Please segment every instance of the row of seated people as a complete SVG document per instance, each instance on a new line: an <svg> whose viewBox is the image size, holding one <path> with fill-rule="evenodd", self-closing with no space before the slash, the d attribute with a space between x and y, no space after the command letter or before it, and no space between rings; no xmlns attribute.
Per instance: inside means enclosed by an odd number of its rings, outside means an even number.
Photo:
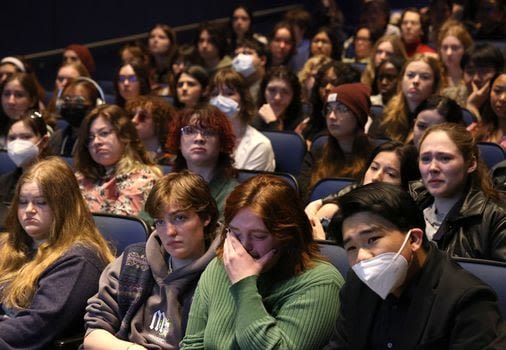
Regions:
<svg viewBox="0 0 506 350"><path fill-rule="evenodd" d="M143 147L133 123L122 109L114 105L101 105L93 110L84 118L77 139L74 165L80 188L92 211L131 215L145 215L142 211L145 200L152 186L162 173ZM329 134L327 144L313 152L308 152L298 182L304 201L319 180L328 177L348 177L360 182L360 177L374 162L369 156L374 147L364 132L368 119L369 100L367 87L358 83L342 85L330 91L325 105ZM234 153L234 138L233 129L225 114L215 107L205 104L193 109L183 109L170 126L168 149L173 150L172 171L188 169L202 176L207 180L222 213L226 197L238 183L233 157ZM420 111L413 133L414 145L420 149L420 175L415 171L409 180L423 179L423 190L430 190L434 170L422 171L423 150L420 141L426 137L425 129L431 124L452 121L452 126L468 138L464 141L456 139L441 145L430 145L433 151L439 149L445 156L453 152L453 157L475 160L474 168L463 171L464 176L446 176L455 182L448 191L433 191L423 209L430 205L425 216L437 229L450 212L463 206L463 199L473 185L485 193L485 198L497 199L498 195L490 189L491 178L482 162L478 161L481 156L472 135L462 126L462 115L457 104L448 98L435 96L429 99L425 109ZM9 133L8 152L19 168L1 178L4 185L3 202L10 202L18 177L34 162L43 157L49 141L43 118L37 113L30 113L14 124ZM500 260L504 259L503 253L493 254L489 248L483 248L484 253L474 249L472 256ZM482 180L471 181L472 177L465 174L477 172ZM412 164L411 169L417 169L415 151ZM252 149L265 158L266 154L257 148ZM320 215L318 222L324 218L328 219L333 215ZM436 171L443 174L449 170L443 168ZM445 203L438 205L438 197ZM464 161L458 169L467 165Z"/></svg>
<svg viewBox="0 0 506 350"><path fill-rule="evenodd" d="M320 253L297 191L283 180L269 175L257 175L238 186L229 194L221 223L217 204L207 183L202 177L185 170L168 174L157 181L147 199L145 209L155 220L155 230L144 243L131 245L116 259L95 226L71 168L61 159L53 157L37 163L23 174L8 213L7 233L0 235L1 261L0 345L5 348L53 348L55 339L82 333L83 319L85 324L84 348L167 349L177 347L184 349L214 347L222 349L274 347L308 349L370 348L375 343L383 347L401 344L403 348L414 348L419 344L433 348L446 348L456 343L471 348L483 346L499 350L506 345L506 331L495 294L490 287L452 262L446 254L431 243L425 232L426 222L417 204L405 190L394 184L372 183L355 188L337 199L341 214L333 222L333 233L344 246L351 269L345 279ZM391 324L403 322L398 331L384 328L386 316Z"/></svg>

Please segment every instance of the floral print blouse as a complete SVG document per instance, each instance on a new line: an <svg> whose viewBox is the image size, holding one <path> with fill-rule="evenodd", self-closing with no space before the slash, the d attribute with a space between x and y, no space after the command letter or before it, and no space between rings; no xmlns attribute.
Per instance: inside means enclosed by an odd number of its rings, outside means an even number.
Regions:
<svg viewBox="0 0 506 350"><path fill-rule="evenodd" d="M143 208L148 195L159 176L148 167L146 167L125 174L114 176L107 175L103 178L97 181L92 180L84 177L81 173L77 172L76 175L82 194L89 207L90 211L133 216L137 216Z"/></svg>

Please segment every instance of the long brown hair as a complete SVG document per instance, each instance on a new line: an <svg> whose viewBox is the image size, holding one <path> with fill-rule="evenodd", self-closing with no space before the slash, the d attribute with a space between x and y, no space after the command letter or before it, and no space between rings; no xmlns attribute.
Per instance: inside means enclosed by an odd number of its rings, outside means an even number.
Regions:
<svg viewBox="0 0 506 350"><path fill-rule="evenodd" d="M134 125L123 109L115 105L100 105L92 110L84 119L80 127L77 145L77 150L74 157L76 170L83 174L87 178L94 180L98 180L104 176L106 172L105 167L95 162L91 156L88 148L89 132L92 122L97 118L101 117L111 124L112 128L121 142L125 143L124 153L116 166L115 175L126 174L134 170L148 166L156 175L162 175L160 170L149 156L140 140L136 129Z"/></svg>
<svg viewBox="0 0 506 350"><path fill-rule="evenodd" d="M267 229L281 244L279 250L280 257L276 265L271 270L278 280L284 280L301 273L313 267L314 259L321 259L318 247L312 236L311 225L296 191L284 179L271 175L258 175L237 186L227 199L224 211L224 228L221 233L222 241L217 251L218 258L223 258L223 246L227 227L240 210L248 208L262 219Z"/></svg>
<svg viewBox="0 0 506 350"><path fill-rule="evenodd" d="M10 307L25 308L30 304L37 287L37 282L46 269L70 249L77 244L85 246L96 252L106 263L112 261L114 257L109 248L107 243L95 226L92 216L82 196L76 179L71 169L61 158L51 157L36 164L23 174L18 183L12 204L7 215L6 222L7 233L0 242L0 284L5 284L6 288L2 291L1 302ZM19 197L22 186L30 182L36 182L52 213L52 221L47 239L38 247L35 255L31 254L32 248L32 239L23 228L18 219Z"/></svg>
<svg viewBox="0 0 506 350"><path fill-rule="evenodd" d="M471 186L476 186L488 197L498 201L502 200L500 193L496 190L494 188L488 168L482 159L476 141L471 133L467 130L465 126L454 123L444 123L434 125L427 129L420 140L420 147L429 134L440 131L446 133L447 135L456 146L463 157L466 168L475 160L477 165L476 170L469 174L467 179L466 190Z"/></svg>

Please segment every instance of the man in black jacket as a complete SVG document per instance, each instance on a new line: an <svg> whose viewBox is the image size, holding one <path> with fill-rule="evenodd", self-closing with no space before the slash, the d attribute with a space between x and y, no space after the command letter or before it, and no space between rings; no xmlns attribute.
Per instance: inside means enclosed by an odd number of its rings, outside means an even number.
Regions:
<svg viewBox="0 0 506 350"><path fill-rule="evenodd" d="M338 199L339 215L333 223L346 250L352 271L348 273L346 283L340 293L341 310L332 338L325 349L456 349L506 349L506 326L500 314L496 296L490 287L451 261L425 238L423 215L409 195L397 186L380 183L373 183L359 187Z"/></svg>

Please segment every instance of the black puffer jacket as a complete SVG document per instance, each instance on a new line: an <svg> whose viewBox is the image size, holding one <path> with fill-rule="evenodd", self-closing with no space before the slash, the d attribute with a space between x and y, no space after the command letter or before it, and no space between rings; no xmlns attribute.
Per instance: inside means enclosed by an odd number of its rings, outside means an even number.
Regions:
<svg viewBox="0 0 506 350"><path fill-rule="evenodd" d="M440 228L445 230L440 240L435 243L450 256L465 257L502 261L506 261L506 206L486 197L482 191L472 185L465 193L465 197L457 203L461 207L452 209L442 223ZM419 180L410 184L410 193L422 210L433 204L434 199Z"/></svg>

